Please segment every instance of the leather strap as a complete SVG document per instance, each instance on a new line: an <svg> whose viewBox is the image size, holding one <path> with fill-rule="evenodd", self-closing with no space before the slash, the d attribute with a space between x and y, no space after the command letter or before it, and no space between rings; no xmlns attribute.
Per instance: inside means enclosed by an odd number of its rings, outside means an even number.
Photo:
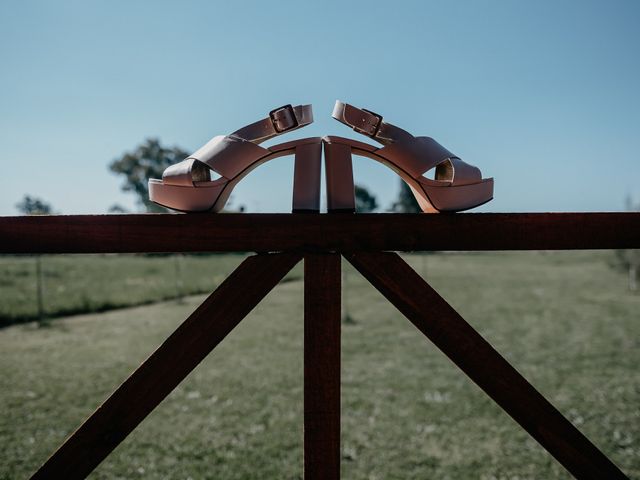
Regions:
<svg viewBox="0 0 640 480"><path fill-rule="evenodd" d="M283 133L295 130L313 122L312 105L299 105L294 107L290 105L285 105L271 111L267 117L242 128L226 136L216 136L181 162L170 166L163 172L163 182L174 185L192 186L193 182L208 181L210 177L208 169L212 169L226 179L232 179L258 159L266 155L269 152L258 144Z"/></svg>
<svg viewBox="0 0 640 480"><path fill-rule="evenodd" d="M450 165L446 161L453 158L457 158L457 156L441 145L432 138L428 137L414 137L411 141L407 141L393 144L384 147L379 150L380 155L390 160L395 164L410 174L413 178L417 178L433 168L442 165L441 171L445 164ZM453 178L453 172L451 172L451 178ZM450 181L452 179L448 178L446 180Z"/></svg>
<svg viewBox="0 0 640 480"><path fill-rule="evenodd" d="M366 135L386 146L377 151L379 155L387 159L417 180L431 169L436 168L435 179L441 182L450 182L451 185L456 186L480 182L482 178L480 170L476 167L468 164L430 137L415 137L408 132L384 121L382 116L368 110L358 108L337 100L332 115L332 117L349 126L357 132Z"/></svg>
<svg viewBox="0 0 640 480"><path fill-rule="evenodd" d="M228 136L237 137L258 144L283 133L288 132L307 125L313 122L312 105L299 105L294 107L289 104L271 111L267 117L244 127L232 133Z"/></svg>
<svg viewBox="0 0 640 480"><path fill-rule="evenodd" d="M368 136L384 145L410 140L414 138L410 133L385 121L382 116L368 110L359 108L337 100L332 115L333 118L350 127L355 131L364 135Z"/></svg>
<svg viewBox="0 0 640 480"><path fill-rule="evenodd" d="M201 164L205 164L210 168L227 179L233 178L257 160L269 153L269 151L253 142L231 136L217 136L187 158L189 159L197 159Z"/></svg>

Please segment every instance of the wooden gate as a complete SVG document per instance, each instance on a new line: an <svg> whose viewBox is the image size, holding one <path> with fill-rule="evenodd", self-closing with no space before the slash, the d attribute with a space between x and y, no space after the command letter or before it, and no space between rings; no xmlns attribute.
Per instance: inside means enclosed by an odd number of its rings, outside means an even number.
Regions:
<svg viewBox="0 0 640 480"><path fill-rule="evenodd" d="M321 215L297 214L140 215L0 217L0 253L55 253L210 252L251 251L257 254L248 257L59 448L31 478L36 479L83 479L202 361L299 261L304 260L304 479L308 480L332 480L340 477L340 354L341 258L345 258L405 316L577 479L623 479L627 478L592 442L586 438L394 251L441 251L599 249L640 248L640 213L555 213L551 214L475 214L431 215L417 214Z"/></svg>

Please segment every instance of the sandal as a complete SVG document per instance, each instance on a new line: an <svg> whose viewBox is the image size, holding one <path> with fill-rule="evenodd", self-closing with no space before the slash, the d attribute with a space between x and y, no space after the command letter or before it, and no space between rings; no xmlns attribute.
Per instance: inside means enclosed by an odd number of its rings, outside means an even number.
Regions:
<svg viewBox="0 0 640 480"><path fill-rule="evenodd" d="M198 212L202 211L219 212L225 205L235 185L252 170L269 160L295 153L293 204L293 212L318 212L320 204L320 188L322 141L320 137L305 138L266 148L259 146L260 143L283 133L292 131L312 123L313 118L311 105L285 106L270 111L268 117L240 129L227 136L217 136L184 160L165 169L162 179L149 179L148 183L150 200L165 207L184 212ZM211 171L219 174L221 178L211 179Z"/></svg>
<svg viewBox="0 0 640 480"><path fill-rule="evenodd" d="M332 116L357 132L366 135L382 144L382 148L342 137L330 136L323 137L325 160L328 212L355 212L354 188L351 158L353 154L370 158L380 162L392 169L408 184L424 213L452 212L470 209L488 202L493 198L493 178L483 179L479 169L464 162L430 137L415 137L406 131L384 121L382 116L367 110L363 110L337 100ZM435 167L434 180L423 175Z"/></svg>

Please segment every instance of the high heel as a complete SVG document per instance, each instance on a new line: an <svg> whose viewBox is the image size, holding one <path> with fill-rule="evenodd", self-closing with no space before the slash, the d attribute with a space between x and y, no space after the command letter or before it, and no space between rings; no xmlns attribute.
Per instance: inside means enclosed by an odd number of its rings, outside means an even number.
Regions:
<svg viewBox="0 0 640 480"><path fill-rule="evenodd" d="M382 148L346 138L334 136L323 137L325 156L328 208L329 212L355 212L351 155L360 155L380 162L392 169L408 184L423 212L430 213L463 211L483 204L493 199L493 178L483 179L479 169L464 162L430 137L415 137L408 132L387 122L378 114L337 101L332 117L382 144ZM433 180L423 176L427 172L435 167L435 176Z"/></svg>
<svg viewBox="0 0 640 480"><path fill-rule="evenodd" d="M325 164L325 176L327 196L327 209L329 213L355 213L354 183L352 165L352 151L350 145L344 143L324 141L333 137L324 137L323 144Z"/></svg>
<svg viewBox="0 0 640 480"><path fill-rule="evenodd" d="M311 143L298 144L295 148L295 155L292 208L292 213L318 213L320 208L320 189L322 145L321 138L315 137Z"/></svg>
<svg viewBox="0 0 640 480"><path fill-rule="evenodd" d="M205 145L181 162L169 167L164 171L162 179L148 179L150 200L163 206L183 212L218 212L223 209L235 185L255 168L270 160L295 153L294 186L292 208L293 212L318 212L320 204L321 137L313 137L293 141L266 148L259 146L262 142L281 134L292 131L312 123L313 119L311 105L297 106L286 105L270 112L268 117L238 130L227 136L216 136ZM211 170L221 177L211 180Z"/></svg>

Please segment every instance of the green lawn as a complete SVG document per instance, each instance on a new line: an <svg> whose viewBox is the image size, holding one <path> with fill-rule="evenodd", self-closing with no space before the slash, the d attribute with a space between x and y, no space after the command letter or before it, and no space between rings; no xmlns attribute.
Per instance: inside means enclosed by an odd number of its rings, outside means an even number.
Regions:
<svg viewBox="0 0 640 480"><path fill-rule="evenodd" d="M607 267L612 252L448 254L406 257L458 311L631 478L640 477L640 295L626 292L626 276ZM346 305L355 322L343 325L342 468L344 479L426 479L539 480L571 478L566 472L352 269L346 268ZM95 471L90 478L210 479L300 479L302 467L302 285L298 274L280 285ZM79 423L196 307L202 296L152 305L58 319L45 329L30 323L0 329L0 478L26 478ZM241 257L183 258L198 272L226 273ZM105 285L118 274L104 271L104 278L79 280L76 285ZM149 280L123 288L123 296L134 289L162 290L145 286ZM127 278L147 259L129 256L132 263ZM60 257L79 261L87 257Z"/></svg>
<svg viewBox="0 0 640 480"><path fill-rule="evenodd" d="M52 317L81 313L104 311L127 306L146 304L189 294L209 292L218 285L235 266L243 256L233 255L186 256L180 255L160 256L132 255L45 255L40 257L42 268L44 313ZM36 256L0 256L0 326L34 319L38 317L36 271Z"/></svg>

